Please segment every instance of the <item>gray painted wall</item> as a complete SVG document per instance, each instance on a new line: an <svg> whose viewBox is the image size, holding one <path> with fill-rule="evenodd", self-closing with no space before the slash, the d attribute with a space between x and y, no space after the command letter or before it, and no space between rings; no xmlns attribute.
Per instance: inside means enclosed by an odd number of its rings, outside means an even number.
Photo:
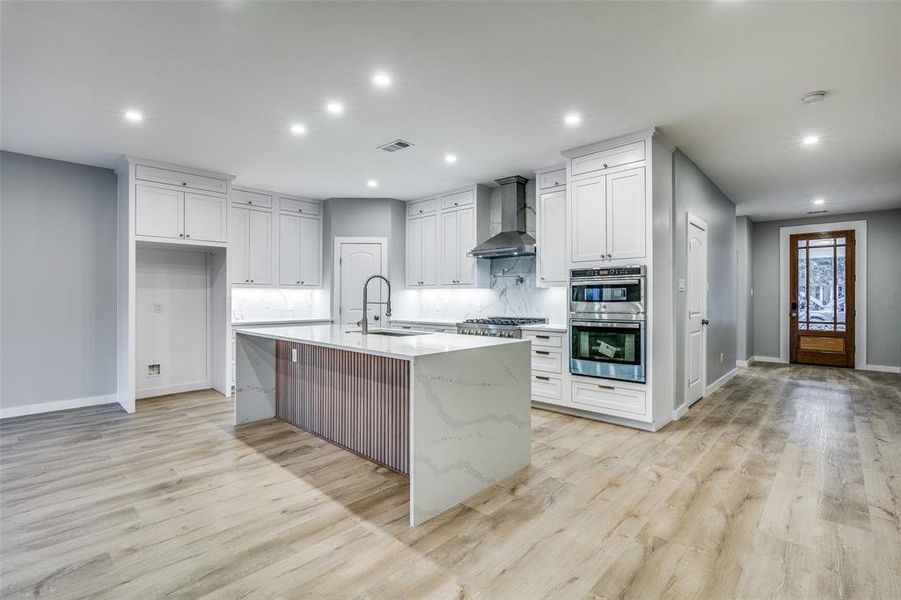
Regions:
<svg viewBox="0 0 901 600"><path fill-rule="evenodd" d="M754 340L753 309L753 251L752 240L754 224L747 216L738 216L736 220L736 256L737 314L737 342L736 359L746 361L753 355Z"/></svg>
<svg viewBox="0 0 901 600"><path fill-rule="evenodd" d="M704 221L708 227L707 243L708 271L708 318L710 322L707 333L707 383L711 384L734 368L736 357L736 297L735 206L697 166L678 149L673 155L674 179L674 280L686 279L686 214L690 213ZM676 368L675 407L684 404L685 364L686 295L676 287L675 296Z"/></svg>
<svg viewBox="0 0 901 600"><path fill-rule="evenodd" d="M393 282L395 289L402 289L405 284L405 244L406 204L400 200L381 198L333 198L324 201L323 238L324 242L323 255L323 288L332 290L334 239L338 237L386 237L388 241L388 276Z"/></svg>
<svg viewBox="0 0 901 600"><path fill-rule="evenodd" d="M2 282L0 341L3 360L0 370L0 409L106 395L116 393L116 259L117 176L111 170L5 152L0 156L0 198L2 202L2 221L0 225L0 278Z"/></svg>
<svg viewBox="0 0 901 600"><path fill-rule="evenodd" d="M875 365L901 367L901 319L898 314L898 307L901 302L901 209L894 210L836 215L821 217L755 223L753 235L754 319L754 352L755 356L778 357L780 348L779 282L779 230L783 226L867 220L867 363Z"/></svg>

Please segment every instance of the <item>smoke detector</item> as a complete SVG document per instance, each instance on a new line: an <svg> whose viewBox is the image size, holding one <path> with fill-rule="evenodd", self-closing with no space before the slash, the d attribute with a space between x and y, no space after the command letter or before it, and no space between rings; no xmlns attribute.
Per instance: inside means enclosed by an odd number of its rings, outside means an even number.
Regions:
<svg viewBox="0 0 901 600"><path fill-rule="evenodd" d="M808 93L801 97L801 101L803 105L808 105L820 102L826 98L827 92L824 90L816 90Z"/></svg>
<svg viewBox="0 0 901 600"><path fill-rule="evenodd" d="M397 139L393 141L382 145L376 148L387 152L394 152L408 148L414 145L406 140L401 139Z"/></svg>

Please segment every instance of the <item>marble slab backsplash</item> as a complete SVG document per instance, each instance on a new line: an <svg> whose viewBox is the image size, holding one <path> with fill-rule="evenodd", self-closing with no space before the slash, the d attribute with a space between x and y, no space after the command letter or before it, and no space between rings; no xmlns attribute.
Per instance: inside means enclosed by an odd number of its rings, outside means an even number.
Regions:
<svg viewBox="0 0 901 600"><path fill-rule="evenodd" d="M534 317L547 317L550 323L561 324L566 323L567 311L567 295L565 287L539 288L535 286L535 257L496 259L491 262L491 287L487 289L420 289L399 291L393 301L395 319L450 321L461 321L467 318L479 318L499 316Z"/></svg>
<svg viewBox="0 0 901 600"><path fill-rule="evenodd" d="M306 318L330 318L330 295L327 289L292 289L288 288L274 289L244 288L232 287L232 321L272 321Z"/></svg>

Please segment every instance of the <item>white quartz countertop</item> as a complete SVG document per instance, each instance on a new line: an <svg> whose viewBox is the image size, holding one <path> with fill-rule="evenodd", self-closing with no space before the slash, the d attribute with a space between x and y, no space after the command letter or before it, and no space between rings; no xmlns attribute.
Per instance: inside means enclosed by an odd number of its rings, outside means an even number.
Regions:
<svg viewBox="0 0 901 600"><path fill-rule="evenodd" d="M320 318L307 317L303 318L291 318L281 319L259 320L249 320L243 321L233 320L230 324L234 327L251 327L276 325L299 324L331 323L332 319L328 317Z"/></svg>
<svg viewBox="0 0 901 600"><path fill-rule="evenodd" d="M525 325L520 328L524 331L541 331L561 333L565 333L567 330L567 326L562 324L535 324L531 325Z"/></svg>
<svg viewBox="0 0 901 600"><path fill-rule="evenodd" d="M389 322L396 323L402 323L406 324L439 326L454 327L459 322L463 322L462 318L456 320L440 319L416 319L396 318L392 317Z"/></svg>
<svg viewBox="0 0 901 600"><path fill-rule="evenodd" d="M421 335L397 337L369 334L365 336L360 333L352 333L359 328L355 326L319 325L300 325L296 326L279 326L244 328L236 327L235 333L280 340L316 345L404 359L412 359L416 357L504 345L530 342L524 340L444 333L425 333Z"/></svg>

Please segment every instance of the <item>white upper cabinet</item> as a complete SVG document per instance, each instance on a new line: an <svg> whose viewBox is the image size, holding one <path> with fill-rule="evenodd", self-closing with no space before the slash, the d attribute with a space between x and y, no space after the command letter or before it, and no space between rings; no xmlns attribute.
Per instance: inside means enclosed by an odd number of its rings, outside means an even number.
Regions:
<svg viewBox="0 0 901 600"><path fill-rule="evenodd" d="M425 214L423 215L408 219L406 235L406 282L408 287L429 287L436 285L436 241L437 237L436 218L435 214Z"/></svg>
<svg viewBox="0 0 901 600"><path fill-rule="evenodd" d="M320 285L321 259L321 236L320 229L321 221L317 218L308 217L297 214L280 213L279 217L279 284L285 286L316 287Z"/></svg>
<svg viewBox="0 0 901 600"><path fill-rule="evenodd" d="M231 283L265 285L272 283L272 215L269 211L234 205L231 209L230 247L229 256L231 263Z"/></svg>
<svg viewBox="0 0 901 600"><path fill-rule="evenodd" d="M476 224L476 212L474 206L456 211L457 221L457 246L455 252L459 264L456 285L472 285L475 281L476 259L467 254L477 245Z"/></svg>
<svg viewBox="0 0 901 600"><path fill-rule="evenodd" d="M566 218L566 189L555 189L557 190L540 193L538 198L537 259L537 266L538 282L540 286L567 285L568 281L568 268L566 238L567 223Z"/></svg>
<svg viewBox="0 0 901 600"><path fill-rule="evenodd" d="M607 258L612 260L621 259L638 258L646 256L646 213L645 190L645 167L639 167L607 175L606 180L607 214Z"/></svg>
<svg viewBox="0 0 901 600"><path fill-rule="evenodd" d="M572 262L592 262L606 259L607 214L606 203L606 181L603 175L589 178L571 181L569 187L571 197L570 210L571 216L570 237Z"/></svg>
<svg viewBox="0 0 901 600"><path fill-rule="evenodd" d="M183 236L184 227L183 206L184 193L182 191L143 185L136 185L136 224L135 234L139 236L146 236L179 239Z"/></svg>
<svg viewBox="0 0 901 600"><path fill-rule="evenodd" d="M192 193L184 193L184 235L186 239L215 242L227 242L226 224L227 220L227 202L225 197L204 195Z"/></svg>
<svg viewBox="0 0 901 600"><path fill-rule="evenodd" d="M459 283L461 264L459 254L460 247L459 222L457 211L443 212L440 216L440 276L439 281L441 285L455 285Z"/></svg>

